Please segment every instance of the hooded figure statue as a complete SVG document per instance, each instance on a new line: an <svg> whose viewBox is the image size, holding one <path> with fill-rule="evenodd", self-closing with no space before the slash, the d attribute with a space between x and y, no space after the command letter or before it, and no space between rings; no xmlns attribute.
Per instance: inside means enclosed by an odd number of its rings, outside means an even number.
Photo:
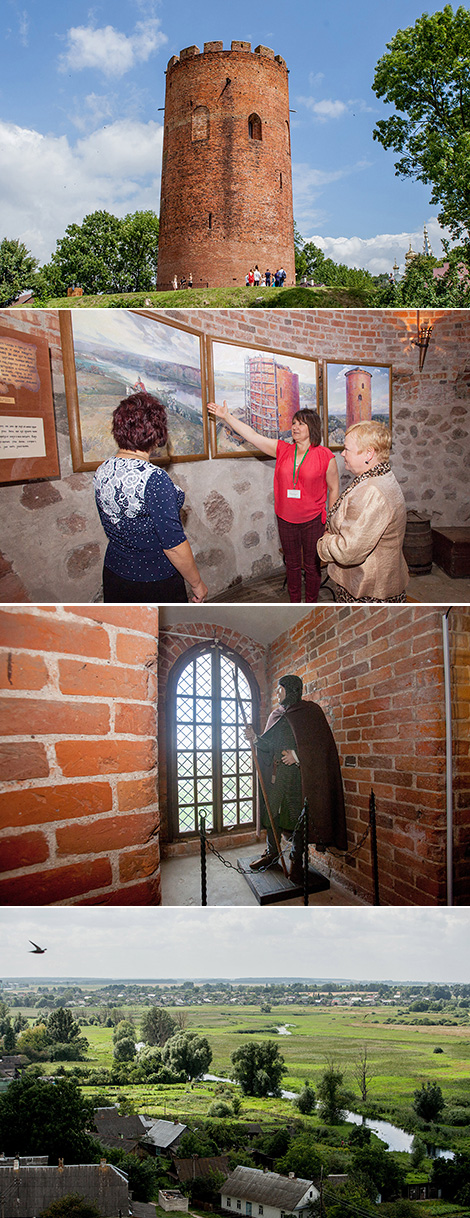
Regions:
<svg viewBox="0 0 470 1218"><path fill-rule="evenodd" d="M308 839L320 852L333 845L340 850L347 850L347 841L343 787L338 755L333 735L320 705L302 699L303 682L295 673L280 678L278 687L279 707L270 714L264 733L256 739L256 749L261 772L268 795L270 809L278 837L281 831L293 835L290 878L298 883L302 879L303 830L296 828L305 798L308 802ZM250 865L254 871L275 862L277 851L274 836L263 796L260 789L261 821L267 829L266 854Z"/></svg>

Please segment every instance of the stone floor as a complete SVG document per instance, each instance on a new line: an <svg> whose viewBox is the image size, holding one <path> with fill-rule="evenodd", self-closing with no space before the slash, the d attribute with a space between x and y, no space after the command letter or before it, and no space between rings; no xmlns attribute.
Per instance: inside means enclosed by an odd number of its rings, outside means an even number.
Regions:
<svg viewBox="0 0 470 1218"><path fill-rule="evenodd" d="M430 575L411 576L407 591L408 603L437 604L470 604L470 578L452 579L434 563ZM209 599L207 603L288 603L289 599L285 582L285 573L283 568L276 573L254 580L237 583L218 595ZM328 578L323 580L318 603L334 603L334 592L332 582Z"/></svg>
<svg viewBox="0 0 470 1218"><path fill-rule="evenodd" d="M258 902L244 877L235 867L239 858L245 867L264 850L264 845L257 847L252 845L225 852L222 857L232 866L227 867L215 856L209 853L207 859L207 906L257 906ZM201 906L200 867L199 855L187 857L163 860L161 866L162 906ZM308 904L325 906L362 905L363 901L332 880L329 890L310 895ZM303 906L303 898L299 897L288 901L276 902L263 908Z"/></svg>

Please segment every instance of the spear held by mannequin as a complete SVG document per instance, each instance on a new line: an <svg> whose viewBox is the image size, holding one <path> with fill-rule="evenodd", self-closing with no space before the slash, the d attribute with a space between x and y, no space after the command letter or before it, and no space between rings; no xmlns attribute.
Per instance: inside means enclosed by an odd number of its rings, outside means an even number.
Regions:
<svg viewBox="0 0 470 1218"><path fill-rule="evenodd" d="M253 741L249 740L250 747L261 790L265 803L277 851L285 877L288 878L288 874L272 815L264 781ZM247 730L249 726L242 700L240 696L238 684L238 674L235 664L231 663L232 673L237 701L241 712L244 724Z"/></svg>

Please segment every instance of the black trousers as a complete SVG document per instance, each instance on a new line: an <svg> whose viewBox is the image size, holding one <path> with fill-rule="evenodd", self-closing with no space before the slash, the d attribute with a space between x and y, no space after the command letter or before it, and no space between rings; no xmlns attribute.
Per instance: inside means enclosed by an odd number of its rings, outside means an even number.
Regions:
<svg viewBox="0 0 470 1218"><path fill-rule="evenodd" d="M103 572L103 599L107 603L188 603L188 599L184 580L179 572L165 579L149 581L129 580L117 574L104 565Z"/></svg>

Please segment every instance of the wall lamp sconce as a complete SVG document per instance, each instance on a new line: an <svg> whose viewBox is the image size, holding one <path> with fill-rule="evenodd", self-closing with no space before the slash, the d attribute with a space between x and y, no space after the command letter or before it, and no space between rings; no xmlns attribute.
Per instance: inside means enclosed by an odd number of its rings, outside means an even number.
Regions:
<svg viewBox="0 0 470 1218"><path fill-rule="evenodd" d="M421 372L423 368L433 328L430 324L425 322L420 325L420 317L419 310L417 310L417 337L411 340L412 344L417 346L419 353L419 371Z"/></svg>

